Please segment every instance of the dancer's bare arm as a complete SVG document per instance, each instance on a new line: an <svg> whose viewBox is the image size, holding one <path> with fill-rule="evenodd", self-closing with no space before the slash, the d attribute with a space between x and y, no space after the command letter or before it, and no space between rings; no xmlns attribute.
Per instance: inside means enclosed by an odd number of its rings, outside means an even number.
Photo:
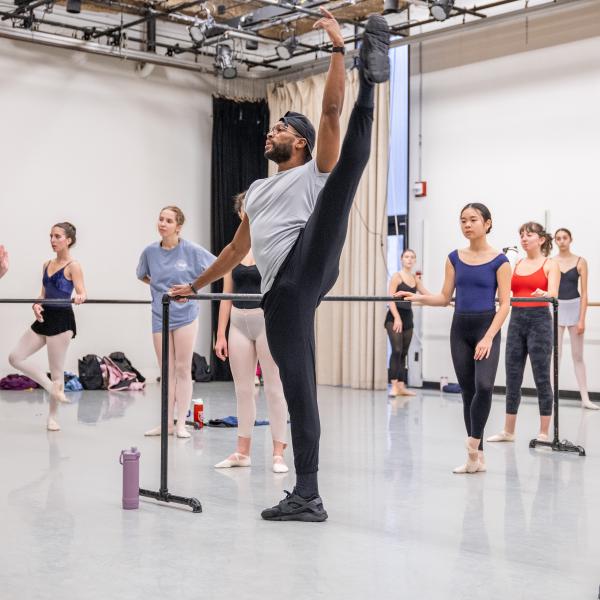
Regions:
<svg viewBox="0 0 600 600"><path fill-rule="evenodd" d="M580 314L576 332L581 336L585 331L586 314L588 306L588 268L587 261L582 257L579 262L578 269L581 279L580 278L581 286L581 294Z"/></svg>
<svg viewBox="0 0 600 600"><path fill-rule="evenodd" d="M212 265L208 268L198 277L192 283L196 290L200 290L209 284L223 277L237 266L248 253L251 247L251 243L249 223L247 215L244 215L243 219L237 230L232 242L225 247ZM187 296L195 294L189 284L180 284L172 287L169 291L170 295L175 296Z"/></svg>
<svg viewBox="0 0 600 600"><path fill-rule="evenodd" d="M216 356L223 361L228 357L228 344L226 336L226 331L230 318L232 305L232 301L228 300L223 300L220 302L216 340L214 348ZM224 276L223 285L223 293L233 293L233 281L231 273L229 273Z"/></svg>
<svg viewBox="0 0 600 600"><path fill-rule="evenodd" d="M414 293L403 291L396 292L393 296L430 306L447 306L451 303L453 294L455 289L455 271L453 266L449 259L446 259L445 268L445 275L443 287L439 294L428 294Z"/></svg>
<svg viewBox="0 0 600 600"><path fill-rule="evenodd" d="M83 273L80 263L75 261L70 264L68 268L70 277L73 282L75 290L74 303L77 304L83 304L87 298L87 295L84 283Z"/></svg>
<svg viewBox="0 0 600 600"><path fill-rule="evenodd" d="M332 171L339 157L340 143L340 117L343 106L345 90L345 66L344 55L336 52L332 54L322 102L322 109L317 138L317 147L316 164L320 173L328 173ZM333 15L321 6L323 17L315 23L314 28L324 30L334 46L343 47L344 41L339 24Z"/></svg>
<svg viewBox="0 0 600 600"><path fill-rule="evenodd" d="M9 258L8 253L3 245L0 245L0 278L5 275L9 268Z"/></svg>
<svg viewBox="0 0 600 600"><path fill-rule="evenodd" d="M509 263L506 262L497 269L496 276L498 289L497 290L499 304L499 308L491 324L483 338L479 342L476 347L474 356L475 360L483 360L489 358L493 343L495 337L500 330L510 311L511 280L512 270Z"/></svg>

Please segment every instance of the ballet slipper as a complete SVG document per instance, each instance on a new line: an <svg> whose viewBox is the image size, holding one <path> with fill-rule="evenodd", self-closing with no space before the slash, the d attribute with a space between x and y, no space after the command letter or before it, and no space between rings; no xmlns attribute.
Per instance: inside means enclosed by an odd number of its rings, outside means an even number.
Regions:
<svg viewBox="0 0 600 600"><path fill-rule="evenodd" d="M397 395L399 396L403 396L412 397L416 396L416 393L412 391L405 388L402 388Z"/></svg>
<svg viewBox="0 0 600 600"><path fill-rule="evenodd" d="M481 464L479 460L479 453L478 449L473 449L469 444L467 439L465 444L467 449L468 455L467 462L463 465L460 466L453 469L453 473L458 474L472 474L477 472L481 469Z"/></svg>
<svg viewBox="0 0 600 600"><path fill-rule="evenodd" d="M177 427L175 433L177 438L190 438L191 434L189 433L185 427L181 428Z"/></svg>
<svg viewBox="0 0 600 600"><path fill-rule="evenodd" d="M272 469L274 473L286 473L289 471L289 467L285 464L284 457L280 455L273 455L273 460Z"/></svg>
<svg viewBox="0 0 600 600"><path fill-rule="evenodd" d="M158 426L154 428L149 430L144 433L144 436L160 436L161 434L161 426ZM174 427L169 427L168 430L168 435L173 435L174 431Z"/></svg>
<svg viewBox="0 0 600 600"><path fill-rule="evenodd" d="M395 396L415 396L416 394L406 388L406 384L403 382L398 382L396 387L395 390Z"/></svg>
<svg viewBox="0 0 600 600"><path fill-rule="evenodd" d="M487 467L485 459L482 451L478 451L478 456L479 464L477 472L485 472L487 471Z"/></svg>
<svg viewBox="0 0 600 600"><path fill-rule="evenodd" d="M64 382L58 381L53 381L51 390L50 394L53 399L59 402L64 403L68 403L68 399L66 397L64 393Z"/></svg>
<svg viewBox="0 0 600 600"><path fill-rule="evenodd" d="M498 434L493 435L487 438L486 442L513 442L515 439L515 433L509 433L503 430Z"/></svg>
<svg viewBox="0 0 600 600"><path fill-rule="evenodd" d="M57 421L52 417L48 417L47 422L47 430L52 432L56 431L60 431L60 427Z"/></svg>
<svg viewBox="0 0 600 600"><path fill-rule="evenodd" d="M600 407L589 400L583 400L582 403L582 408L584 408L592 410L600 410Z"/></svg>
<svg viewBox="0 0 600 600"><path fill-rule="evenodd" d="M238 467L251 467L251 462L250 457L237 452L235 452L224 460L214 465L215 469Z"/></svg>

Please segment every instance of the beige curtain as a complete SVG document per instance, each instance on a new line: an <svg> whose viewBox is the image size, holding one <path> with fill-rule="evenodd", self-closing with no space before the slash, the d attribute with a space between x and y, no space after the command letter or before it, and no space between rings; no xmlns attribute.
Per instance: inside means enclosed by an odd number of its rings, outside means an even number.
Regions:
<svg viewBox="0 0 600 600"><path fill-rule="evenodd" d="M385 84L377 87L371 158L361 180L355 199L350 219L347 238L340 264L340 276L331 294L356 295L380 295L385 293L387 282L386 257L387 223L386 199L387 183L389 125L389 86ZM317 313L316 328L317 350L317 380L319 384L347 386L364 389L384 389L387 383L386 340L383 324L386 307L381 303L345 302L341 303L322 303ZM326 74L320 74L303 80L276 84L268 88L268 99L272 124L289 109L302 112L318 127ZM346 96L341 121L343 136L358 90L358 73L355 69L347 73ZM271 173L275 172L275 165L270 164Z"/></svg>

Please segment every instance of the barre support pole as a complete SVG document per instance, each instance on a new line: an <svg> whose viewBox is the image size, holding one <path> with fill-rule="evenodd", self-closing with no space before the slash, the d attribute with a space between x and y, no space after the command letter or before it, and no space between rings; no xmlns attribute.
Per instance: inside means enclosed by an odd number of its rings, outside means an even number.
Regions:
<svg viewBox="0 0 600 600"><path fill-rule="evenodd" d="M197 513L202 512L202 507L200 501L192 496L188 498L171 494L168 490L168 407L169 369L169 347L170 343L169 336L170 307L171 297L165 294L162 299L162 350L161 383L161 453L160 476L160 491L152 491L139 488L140 496L149 497L162 502L183 504L192 508L192 512Z"/></svg>
<svg viewBox="0 0 600 600"><path fill-rule="evenodd" d="M553 383L554 387L553 394L553 441L541 441L533 438L529 443L529 447L534 449L538 447L550 447L553 451L573 453L577 453L580 456L586 456L585 450L582 446L578 446L567 440L560 440L559 433L559 359L558 336L558 308L559 304L557 298L549 298L548 300L552 306L553 328Z"/></svg>

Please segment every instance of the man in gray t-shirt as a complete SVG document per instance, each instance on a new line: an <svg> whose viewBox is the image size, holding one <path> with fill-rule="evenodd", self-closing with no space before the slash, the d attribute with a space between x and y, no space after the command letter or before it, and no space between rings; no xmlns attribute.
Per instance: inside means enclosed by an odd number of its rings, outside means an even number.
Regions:
<svg viewBox="0 0 600 600"><path fill-rule="evenodd" d="M332 42L332 56L324 92L318 137L310 121L303 114L287 112L268 133L264 156L278 164L278 174L251 184L246 197L246 214L233 240L221 253L213 265L188 286L173 286L172 295L188 295L222 277L241 261L251 246L263 281L263 305L269 347L280 372L289 411L297 482L293 492L275 506L261 512L265 520L324 521L328 516L318 492L317 478L320 430L315 371L314 315L321 298L333 287L338 275L340 255L345 241L350 211L358 184L369 158L373 120L374 85L389 78L389 29L384 18L378 15L368 17L360 53L360 82L357 100L351 115L341 151L339 118L343 105L345 81L344 42L338 23L329 12L321 8L324 17L314 25L324 30Z"/></svg>
<svg viewBox="0 0 600 600"><path fill-rule="evenodd" d="M245 211L249 218L252 243L252 251L262 278L261 290L263 294L269 291L282 264L289 253L314 210L318 195L324 185L329 173L321 173L315 160L311 159L303 165L281 171L269 178L255 181L247 191L245 201Z"/></svg>

